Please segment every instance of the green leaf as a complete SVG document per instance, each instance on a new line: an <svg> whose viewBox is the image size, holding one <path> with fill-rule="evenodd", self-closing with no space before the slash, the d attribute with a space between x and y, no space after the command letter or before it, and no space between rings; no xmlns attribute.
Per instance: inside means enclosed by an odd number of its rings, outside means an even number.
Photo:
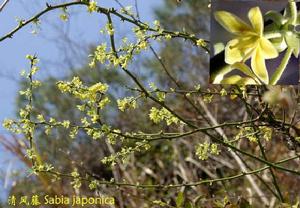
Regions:
<svg viewBox="0 0 300 208"><path fill-rule="evenodd" d="M177 208L179 208L183 205L184 199L184 193L183 192L179 192L177 197L176 200L176 204Z"/></svg>

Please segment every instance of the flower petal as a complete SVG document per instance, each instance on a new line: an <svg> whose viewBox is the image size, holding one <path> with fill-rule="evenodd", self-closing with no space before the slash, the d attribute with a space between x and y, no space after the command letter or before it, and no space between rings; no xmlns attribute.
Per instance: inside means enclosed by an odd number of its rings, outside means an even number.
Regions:
<svg viewBox="0 0 300 208"><path fill-rule="evenodd" d="M217 69L215 72L215 69L211 70L210 77L210 83L216 84L220 84L221 80L223 80L224 76L233 70L229 65L228 65L221 67L221 69Z"/></svg>
<svg viewBox="0 0 300 208"><path fill-rule="evenodd" d="M299 41L300 34L297 35L296 33L288 32L287 32L285 36L285 38L287 45L289 48L293 48L293 53L296 58L298 58L300 50L300 39Z"/></svg>
<svg viewBox="0 0 300 208"><path fill-rule="evenodd" d="M237 62L240 62L245 61L251 57L252 53L256 46L257 42L252 36L249 36L238 38L232 40L227 43L225 50L225 62L228 64L233 64Z"/></svg>
<svg viewBox="0 0 300 208"><path fill-rule="evenodd" d="M271 42L278 52L279 53L283 51L287 48L287 45L285 40L284 37L279 37L281 38L275 38L271 40Z"/></svg>
<svg viewBox="0 0 300 208"><path fill-rule="evenodd" d="M263 19L260 8L258 7L254 7L251 9L250 10L248 14L248 17L256 33L260 36L264 35L263 34L264 25L263 24Z"/></svg>
<svg viewBox="0 0 300 208"><path fill-rule="evenodd" d="M259 45L261 49L262 54L265 59L270 59L278 57L278 52L272 43L267 39L263 37L261 39L260 37Z"/></svg>
<svg viewBox="0 0 300 208"><path fill-rule="evenodd" d="M230 41L229 41L226 46L225 49L225 62L228 64L233 64L237 62L241 62L243 60L243 56L242 52L237 46L237 45L239 42L239 40L238 39L234 39Z"/></svg>
<svg viewBox="0 0 300 208"><path fill-rule="evenodd" d="M251 67L253 71L256 75L264 84L268 84L269 83L269 79L268 72L266 68L265 60L261 49L260 47L257 47L252 57L251 62Z"/></svg>
<svg viewBox="0 0 300 208"><path fill-rule="evenodd" d="M244 35L245 32L251 32L252 30L250 26L238 17L231 13L224 11L218 11L214 13L214 14L216 21L220 24L228 31L232 33L237 34Z"/></svg>

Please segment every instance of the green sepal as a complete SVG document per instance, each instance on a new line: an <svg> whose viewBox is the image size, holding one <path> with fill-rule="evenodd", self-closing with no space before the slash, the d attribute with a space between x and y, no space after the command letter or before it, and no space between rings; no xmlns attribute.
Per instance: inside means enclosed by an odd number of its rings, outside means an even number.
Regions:
<svg viewBox="0 0 300 208"><path fill-rule="evenodd" d="M283 51L287 48L287 45L285 41L284 37L279 37L281 38L274 38L270 40L279 53Z"/></svg>
<svg viewBox="0 0 300 208"><path fill-rule="evenodd" d="M275 11L271 11L267 12L264 16L264 19L267 20L271 20L278 26L280 26L286 23L287 21L287 19L282 16L279 12Z"/></svg>
<svg viewBox="0 0 300 208"><path fill-rule="evenodd" d="M232 75L232 76L224 78L221 82L221 84L225 84L238 85L244 86L245 85L258 85L252 78L246 77L242 77L238 75Z"/></svg>
<svg viewBox="0 0 300 208"><path fill-rule="evenodd" d="M285 35L285 39L287 44L289 48L293 49L293 55L297 58L299 56L300 46L300 42L299 35L297 33L291 32L287 32Z"/></svg>

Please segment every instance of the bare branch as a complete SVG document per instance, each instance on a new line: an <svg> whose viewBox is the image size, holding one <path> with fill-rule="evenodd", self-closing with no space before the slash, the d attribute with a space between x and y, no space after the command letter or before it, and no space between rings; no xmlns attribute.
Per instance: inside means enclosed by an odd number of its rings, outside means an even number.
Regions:
<svg viewBox="0 0 300 208"><path fill-rule="evenodd" d="M9 1L10 0L4 0L4 1L0 6L0 12L2 12L2 11Z"/></svg>

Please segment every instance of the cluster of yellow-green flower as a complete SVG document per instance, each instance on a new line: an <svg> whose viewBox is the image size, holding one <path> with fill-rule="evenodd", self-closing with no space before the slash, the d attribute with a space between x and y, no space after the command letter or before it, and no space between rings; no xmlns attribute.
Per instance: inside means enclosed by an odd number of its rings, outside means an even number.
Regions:
<svg viewBox="0 0 300 208"><path fill-rule="evenodd" d="M123 7L120 9L120 13L125 14L131 16L135 15L134 14L132 10L132 6L125 6L127 7Z"/></svg>
<svg viewBox="0 0 300 208"><path fill-rule="evenodd" d="M89 184L89 189L91 190L93 190L97 189L100 184L101 183L97 180L92 180Z"/></svg>
<svg viewBox="0 0 300 208"><path fill-rule="evenodd" d="M266 141L270 141L272 137L272 129L266 126L261 126L257 128L257 132L253 127L245 127L241 128L238 134L236 135L235 139L238 140L243 138L247 138L249 141L254 142L256 143L259 138L261 138L265 140Z"/></svg>
<svg viewBox="0 0 300 208"><path fill-rule="evenodd" d="M179 122L179 119L175 116L168 110L165 108L157 109L156 107L152 107L150 110L149 116L152 121L157 124L163 121L165 121L167 125L176 124L180 123Z"/></svg>
<svg viewBox="0 0 300 208"><path fill-rule="evenodd" d="M152 147L151 146L145 139L145 141L137 142L136 141L135 146L131 147L122 147L121 150L116 153L102 159L101 161L105 164L109 164L112 166L114 166L119 159L122 163L126 163L129 158L128 157L129 155L134 153L137 152L145 151Z"/></svg>
<svg viewBox="0 0 300 208"><path fill-rule="evenodd" d="M89 1L88 9L87 9L89 13L96 12L97 10L97 2L93 0L91 1Z"/></svg>
<svg viewBox="0 0 300 208"><path fill-rule="evenodd" d="M105 31L106 31L108 35L114 35L115 30L114 29L112 23L107 23L105 26Z"/></svg>
<svg viewBox="0 0 300 208"><path fill-rule="evenodd" d="M206 47L207 45L207 44L204 39L199 39L196 41L196 45L200 47Z"/></svg>
<svg viewBox="0 0 300 208"><path fill-rule="evenodd" d="M127 37L123 38L121 43L114 42L115 46L108 48L106 43L102 43L96 47L94 53L90 56L91 58L89 65L92 68L94 68L98 62L102 64L105 64L109 67L120 67L124 69L128 67L132 60L134 56L148 49L151 40L161 41L162 40L171 40L172 38L181 37L185 39L189 39L196 45L200 47L206 48L207 44L204 39L198 39L193 35L177 32L173 32L164 30L159 21L155 20L152 28L149 24L143 23L132 28L132 30L136 41L128 42ZM101 34L106 35L112 36L111 39L114 40L115 30L113 24L110 19L104 28L100 30ZM134 18L130 12L124 12L125 10L123 8L123 13L130 16ZM119 48L117 44L120 44Z"/></svg>
<svg viewBox="0 0 300 208"><path fill-rule="evenodd" d="M94 102L99 101L99 97L100 95L104 95L107 91L108 89L108 85L106 84L101 83L97 83L89 87L83 85L83 84L79 77L74 77L71 82L65 82L61 81L57 83L57 86L60 91L64 93L67 92L71 94L75 97L80 99L81 100L86 100L91 104ZM103 103L101 105L97 105L100 107L104 107ZM104 103L107 104L107 102Z"/></svg>
<svg viewBox="0 0 300 208"><path fill-rule="evenodd" d="M46 135L50 135L53 128L56 127L63 127L61 128L69 129L70 127L70 120L58 121L54 118L50 117L50 118L46 120L42 114L38 114L36 117L36 122L33 122L37 125L41 125L43 126L45 130L44 132Z"/></svg>
<svg viewBox="0 0 300 208"><path fill-rule="evenodd" d="M26 137L28 139L32 138L33 133L34 133L35 126L30 120L32 108L32 90L40 86L41 86L41 82L37 80L33 80L33 75L40 69L37 65L38 61L39 61L36 56L31 55L27 55L26 57L30 62L31 69L30 70L27 74L25 70L22 70L21 75L25 77L25 78L29 80L29 84L28 88L19 92L22 95L28 100L28 104L26 104L23 108L19 109L19 113L20 119L19 121L14 121L10 119L6 119L3 124L4 127L13 132L19 134L23 133Z"/></svg>
<svg viewBox="0 0 300 208"><path fill-rule="evenodd" d="M110 143L115 144L117 136L118 129L112 134L110 127L101 123L100 119L100 112L104 107L110 103L110 99L106 94L109 85L101 83L97 83L91 86L85 86L82 82L78 77L74 77L71 82L63 82L61 81L57 83L57 87L64 93L69 93L83 102L76 107L81 111L87 115L81 118L81 128L90 136L94 139L98 139L107 136ZM78 125L71 128L70 137L73 138L77 135L79 129ZM96 123L102 126L100 127L95 127ZM66 123L62 121L62 125L66 125Z"/></svg>
<svg viewBox="0 0 300 208"><path fill-rule="evenodd" d="M43 164L36 164L32 169L32 170L34 174L38 174L40 172L48 172L53 170L54 169L53 165L45 163Z"/></svg>
<svg viewBox="0 0 300 208"><path fill-rule="evenodd" d="M209 154L215 155L219 155L220 151L218 148L218 145L214 143L204 142L205 143L201 143L196 146L196 154L200 160L207 160L209 156Z"/></svg>
<svg viewBox="0 0 300 208"><path fill-rule="evenodd" d="M67 20L68 22L69 17L69 13L67 11L67 7L63 7L62 10L62 12L59 16L61 20L66 22Z"/></svg>
<svg viewBox="0 0 300 208"><path fill-rule="evenodd" d="M152 90L150 93L155 93L156 97L157 97L158 101L163 102L165 101L166 97L166 92L160 91L157 86L156 86L154 82L150 82L152 83L149 83L149 85ZM173 88L172 90L174 90Z"/></svg>
<svg viewBox="0 0 300 208"><path fill-rule="evenodd" d="M133 97L125 97L125 98L117 100L118 107L120 111L124 112L127 109L135 109L137 107L137 103L135 98Z"/></svg>
<svg viewBox="0 0 300 208"><path fill-rule="evenodd" d="M33 109L33 90L40 86L41 86L41 82L33 79L33 75L40 69L37 65L39 61L35 55L27 55L26 57L30 63L30 71L27 73L24 69L20 74L28 80L28 85L27 89L20 91L20 95L24 96L28 102L24 107L19 109L19 120L5 119L3 123L3 127L14 133L19 134L23 134L25 138L29 141L29 146L26 150L26 156L33 161L38 157L34 149L33 140L36 126L36 122L32 121L33 117L32 113ZM37 165L34 161L33 165Z"/></svg>
<svg viewBox="0 0 300 208"><path fill-rule="evenodd" d="M213 94L207 94L203 96L203 101L206 103L211 103L214 96Z"/></svg>
<svg viewBox="0 0 300 208"><path fill-rule="evenodd" d="M73 176L73 182L72 180L71 184L75 190L77 190L81 187L82 183L80 175L78 172L79 171L75 168L71 174L72 178Z"/></svg>

